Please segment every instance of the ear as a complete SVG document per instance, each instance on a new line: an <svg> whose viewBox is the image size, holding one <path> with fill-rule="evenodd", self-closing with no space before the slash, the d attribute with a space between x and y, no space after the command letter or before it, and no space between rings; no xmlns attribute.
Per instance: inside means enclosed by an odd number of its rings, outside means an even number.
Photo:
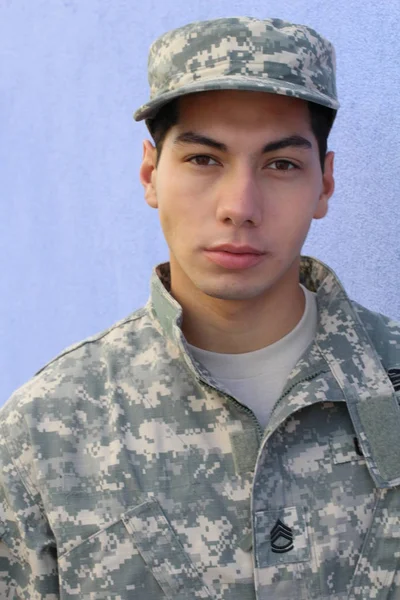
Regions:
<svg viewBox="0 0 400 600"><path fill-rule="evenodd" d="M140 180L144 188L145 194L145 199L148 205L153 208L158 208L156 189L156 172L157 150L148 139L143 142L143 158L139 173L140 175Z"/></svg>
<svg viewBox="0 0 400 600"><path fill-rule="evenodd" d="M319 199L313 218L318 219L324 218L328 211L328 202L333 194L335 186L334 177L334 152L331 151L326 154L324 165L324 171L322 179L322 191L320 195Z"/></svg>

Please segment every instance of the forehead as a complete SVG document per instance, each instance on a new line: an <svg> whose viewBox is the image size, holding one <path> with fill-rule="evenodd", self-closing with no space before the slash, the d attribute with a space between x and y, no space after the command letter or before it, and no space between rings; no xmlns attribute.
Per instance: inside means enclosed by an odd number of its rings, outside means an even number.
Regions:
<svg viewBox="0 0 400 600"><path fill-rule="evenodd" d="M242 129L272 128L278 130L296 130L305 132L311 130L310 115L308 104L306 101L286 96L269 93L238 90L215 90L187 95L180 98L179 103L179 114L178 127L183 128L199 126L207 127L230 126Z"/></svg>

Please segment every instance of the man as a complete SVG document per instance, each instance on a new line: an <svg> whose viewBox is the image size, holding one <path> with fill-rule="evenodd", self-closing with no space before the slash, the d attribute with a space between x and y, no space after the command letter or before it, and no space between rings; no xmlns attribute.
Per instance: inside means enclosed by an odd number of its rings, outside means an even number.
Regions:
<svg viewBox="0 0 400 600"><path fill-rule="evenodd" d="M400 381L400 325L351 301L333 272L318 260L299 256L312 220L325 217L334 187L332 152L327 152L327 138L337 110L334 51L330 43L311 29L277 20L233 18L191 24L162 36L151 48L149 66L151 101L136 112L136 120L145 119L156 145L146 141L140 175L148 205L158 209L171 260L154 270L148 304L104 332L68 349L13 395L1 413L0 597L37 599L256 599L400 599L400 508L400 411L396 394Z"/></svg>

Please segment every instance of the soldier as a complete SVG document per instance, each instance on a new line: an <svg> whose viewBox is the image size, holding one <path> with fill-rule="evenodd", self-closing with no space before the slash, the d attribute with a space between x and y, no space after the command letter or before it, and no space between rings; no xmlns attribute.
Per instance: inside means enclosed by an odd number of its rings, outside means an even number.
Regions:
<svg viewBox="0 0 400 600"><path fill-rule="evenodd" d="M318 260L300 255L312 219L324 218L334 187L332 152L327 152L327 139L337 111L334 47L312 29L275 19L233 18L193 23L165 34L151 46L149 65L151 100L134 114L136 120L145 119L155 144L145 141L140 175L148 205L158 209L171 260L154 268L148 304L107 330L64 351L10 398L0 415L0 599L186 600L211 598L221 600L400 599L400 576L397 570L400 553L400 411L396 394L400 387L400 325L350 300L334 272Z"/></svg>

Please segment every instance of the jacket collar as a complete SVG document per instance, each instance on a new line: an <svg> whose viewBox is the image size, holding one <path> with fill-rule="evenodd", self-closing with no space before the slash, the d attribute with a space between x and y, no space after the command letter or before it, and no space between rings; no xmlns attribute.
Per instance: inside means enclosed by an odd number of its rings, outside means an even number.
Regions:
<svg viewBox="0 0 400 600"><path fill-rule="evenodd" d="M319 322L315 341L301 358L289 378L291 387L299 380L312 375L322 368L330 370L341 389L371 474L378 487L390 487L400 484L400 446L398 442L400 427L400 411L391 382L367 333L341 283L333 271L326 265L317 259L305 256L301 257L300 282L317 296ZM220 390L230 394L202 365L192 357L181 329L182 321L182 308L170 293L170 277L169 262L156 266L152 273L150 306L153 314L164 333L179 349L189 369L195 377Z"/></svg>

